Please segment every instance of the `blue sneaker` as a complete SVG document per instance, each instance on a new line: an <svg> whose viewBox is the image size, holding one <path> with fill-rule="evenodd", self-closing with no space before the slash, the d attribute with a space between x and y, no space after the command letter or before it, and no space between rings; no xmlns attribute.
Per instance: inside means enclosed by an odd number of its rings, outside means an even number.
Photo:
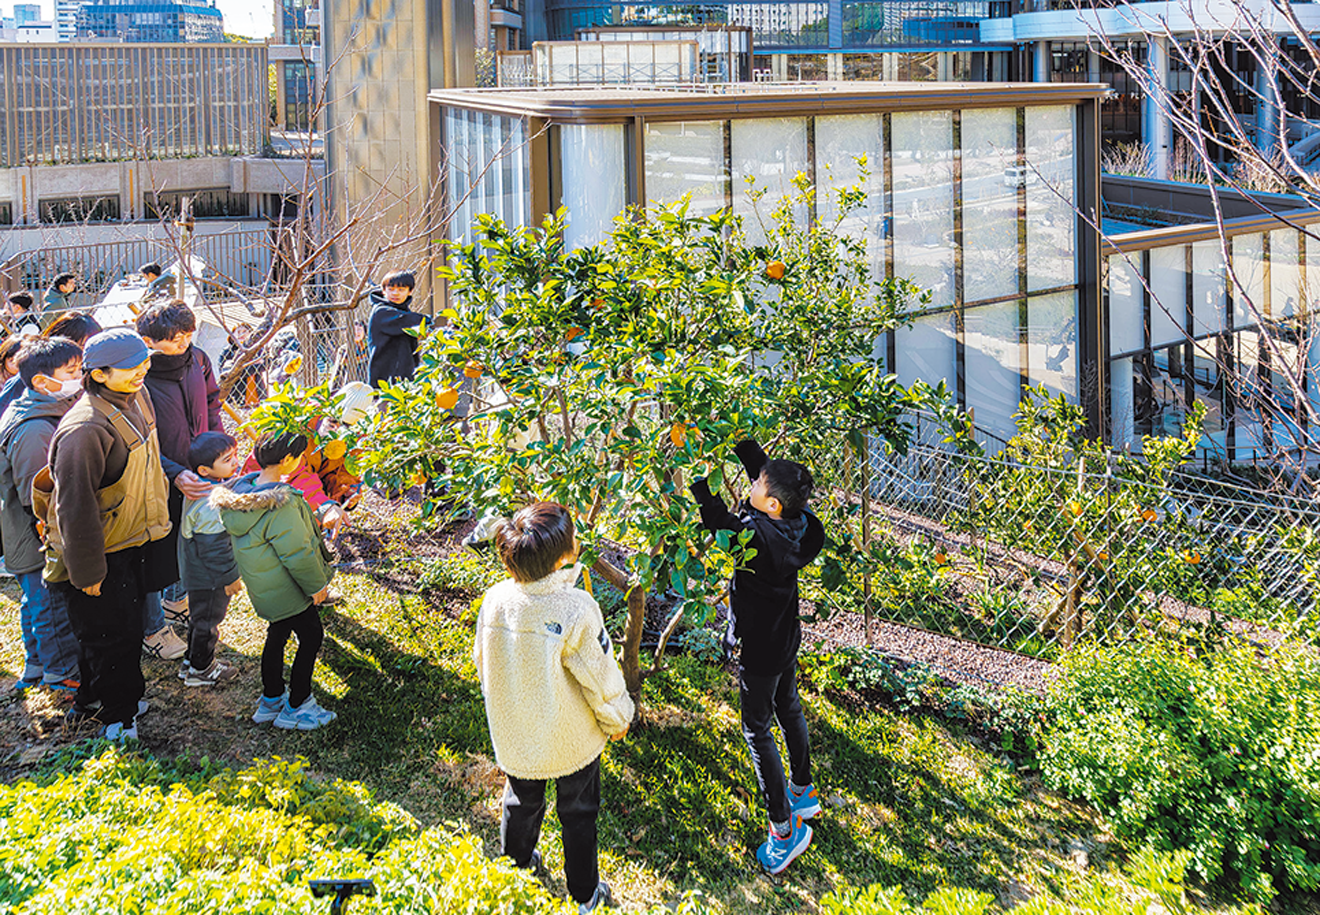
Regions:
<svg viewBox="0 0 1320 915"><path fill-rule="evenodd" d="M804 820L808 820L817 816L823 811L819 801L818 794L814 784L810 784L798 792L790 785L788 790L791 813L800 817Z"/></svg>
<svg viewBox="0 0 1320 915"><path fill-rule="evenodd" d="M279 697L273 698L261 696L251 720L257 724L263 724L273 722L285 708L287 697L287 691Z"/></svg>
<svg viewBox="0 0 1320 915"><path fill-rule="evenodd" d="M604 880L600 880L591 898L587 902L579 904L579 915L586 915L606 907L613 907L612 893L609 886Z"/></svg>
<svg viewBox="0 0 1320 915"><path fill-rule="evenodd" d="M772 828L767 841L758 850L757 859L769 874L776 875L786 869L793 860L806 850L812 838L812 830L799 815L791 815L790 820L790 833L784 837L775 836Z"/></svg>
<svg viewBox="0 0 1320 915"><path fill-rule="evenodd" d="M312 730L325 726L334 721L337 716L335 712L320 707L313 696L309 696L299 707L291 707L286 700L283 709L274 720L275 727L283 729Z"/></svg>

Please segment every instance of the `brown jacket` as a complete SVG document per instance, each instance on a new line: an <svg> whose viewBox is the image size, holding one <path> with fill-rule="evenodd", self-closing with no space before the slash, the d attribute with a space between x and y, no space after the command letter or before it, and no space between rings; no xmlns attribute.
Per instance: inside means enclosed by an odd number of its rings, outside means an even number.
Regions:
<svg viewBox="0 0 1320 915"><path fill-rule="evenodd" d="M57 491L51 510L57 514L63 562L73 587L84 588L102 581L106 573L105 553L134 544L106 543L100 493L121 480L130 456L129 446L108 418L95 408L85 393L62 418L52 440L49 460ZM154 409L145 387L134 396L103 390L100 396L123 413L132 426L144 434L154 427ZM126 500L162 500L160 505L149 506L147 513L154 518L164 517L164 530L141 531L140 542L161 537L169 530L167 494L157 448L151 472L160 475L162 485L146 487L144 492L125 493Z"/></svg>

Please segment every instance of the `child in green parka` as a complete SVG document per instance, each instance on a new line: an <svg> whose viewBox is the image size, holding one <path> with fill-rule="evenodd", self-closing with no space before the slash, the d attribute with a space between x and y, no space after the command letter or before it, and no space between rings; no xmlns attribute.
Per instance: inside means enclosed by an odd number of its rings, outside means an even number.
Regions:
<svg viewBox="0 0 1320 915"><path fill-rule="evenodd" d="M270 623L262 655L263 694L251 719L258 724L270 722L282 729L313 730L334 721L336 714L321 707L311 693L313 667L324 637L318 606L326 601L333 573L314 513L299 490L281 480L296 468L309 443L304 435L281 432L263 437L253 450L261 471L240 476L227 486L216 487L210 498L232 540L235 558L255 612ZM291 634L297 636L298 644L286 693L283 671L284 648Z"/></svg>

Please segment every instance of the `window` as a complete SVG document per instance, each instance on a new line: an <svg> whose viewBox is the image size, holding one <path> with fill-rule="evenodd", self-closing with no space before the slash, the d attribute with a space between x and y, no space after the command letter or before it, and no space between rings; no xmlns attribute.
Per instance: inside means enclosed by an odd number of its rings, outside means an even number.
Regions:
<svg viewBox="0 0 1320 915"><path fill-rule="evenodd" d="M12 203L7 202L0 202L0 225L13 225Z"/></svg>
<svg viewBox="0 0 1320 915"><path fill-rule="evenodd" d="M215 218L244 218L250 214L249 194L231 192L226 188L177 191L147 194L144 199L144 211L150 218L169 218L180 214L183 197L191 198L191 210L193 217L198 219Z"/></svg>
<svg viewBox="0 0 1320 915"><path fill-rule="evenodd" d="M98 197L54 198L39 201L39 218L41 222L54 224L108 221L120 220L120 203L117 196Z"/></svg>

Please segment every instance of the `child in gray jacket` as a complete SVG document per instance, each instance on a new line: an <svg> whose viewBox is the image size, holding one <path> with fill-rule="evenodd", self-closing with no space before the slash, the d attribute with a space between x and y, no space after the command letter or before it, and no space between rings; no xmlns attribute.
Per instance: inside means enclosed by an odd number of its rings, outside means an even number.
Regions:
<svg viewBox="0 0 1320 915"><path fill-rule="evenodd" d="M186 686L211 686L226 683L239 676L236 668L215 657L219 626L225 618L230 600L243 586L230 538L221 521L219 510L205 497L198 499L187 498L182 513L178 543L178 565L189 600L188 653L181 667L180 676ZM220 483L233 477L238 469L237 441L223 432L205 432L195 437L188 450L189 467L202 479Z"/></svg>
<svg viewBox="0 0 1320 915"><path fill-rule="evenodd" d="M545 809L546 779L556 779L557 811L561 824L568 891L585 914L611 902L609 886L598 877L596 820L600 802L600 757L607 740L625 737L635 711L596 601L574 585L581 573L572 517L564 506L541 501L519 511L496 530L495 545L511 578L493 586L484 595L477 623L473 657L481 683L497 763L507 776L501 827L502 852L521 868L536 868L541 858L535 850Z"/></svg>

